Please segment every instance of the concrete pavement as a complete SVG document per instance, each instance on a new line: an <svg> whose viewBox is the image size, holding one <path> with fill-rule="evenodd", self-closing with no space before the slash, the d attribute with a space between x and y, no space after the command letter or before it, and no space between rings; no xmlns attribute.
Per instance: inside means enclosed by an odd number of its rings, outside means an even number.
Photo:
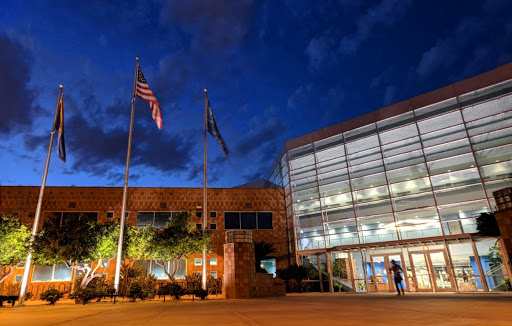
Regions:
<svg viewBox="0 0 512 326"><path fill-rule="evenodd" d="M39 301L29 302L26 306L6 307L0 308L0 325L33 326L58 325L153 325L167 324L176 325L276 325L280 326L295 325L452 325L512 325L512 296L500 293L478 294L408 294L399 297L392 294L358 294L328 293L289 294L285 297L254 299L250 300L222 300L222 299L166 301L156 300L141 302L120 302L115 305L109 302L92 303L87 305L77 305L70 301L59 302L53 307Z"/></svg>

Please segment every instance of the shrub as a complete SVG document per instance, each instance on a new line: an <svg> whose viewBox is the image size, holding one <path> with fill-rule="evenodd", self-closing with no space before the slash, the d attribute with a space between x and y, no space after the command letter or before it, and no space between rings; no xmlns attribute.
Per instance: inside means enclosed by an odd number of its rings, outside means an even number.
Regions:
<svg viewBox="0 0 512 326"><path fill-rule="evenodd" d="M221 278L214 278L211 274L207 280L207 286L208 294L212 294L215 293L216 295L222 293L222 289L223 283Z"/></svg>
<svg viewBox="0 0 512 326"><path fill-rule="evenodd" d="M128 296L133 302L137 299L144 300L149 299L153 299L156 294L156 290L157 280L155 276L151 274L150 275L146 274L140 275L136 278L131 280L128 287Z"/></svg>
<svg viewBox="0 0 512 326"><path fill-rule="evenodd" d="M185 294L185 289L182 288L179 284L173 283L168 283L164 285L159 286L158 293L160 295L169 295L176 299L176 300L180 300L181 296Z"/></svg>
<svg viewBox="0 0 512 326"><path fill-rule="evenodd" d="M51 305L55 305L55 301L56 302L61 298L63 297L64 293L58 290L54 289L49 289L40 294L40 298L41 300L46 301Z"/></svg>
<svg viewBox="0 0 512 326"><path fill-rule="evenodd" d="M81 283L83 275L75 280L74 289L69 298L74 298L76 303L81 303L85 305L91 300L96 299L99 301L104 297L115 293L115 289L112 283L106 280L104 277L100 278L95 278L91 280L85 288L81 288Z"/></svg>

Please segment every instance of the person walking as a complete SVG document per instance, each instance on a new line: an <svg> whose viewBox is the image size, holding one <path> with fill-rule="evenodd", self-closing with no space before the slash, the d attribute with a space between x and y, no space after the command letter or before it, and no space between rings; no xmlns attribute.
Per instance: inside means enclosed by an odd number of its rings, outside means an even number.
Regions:
<svg viewBox="0 0 512 326"><path fill-rule="evenodd" d="M402 281L403 279L401 275L402 270L401 266L396 263L395 260L391 260L391 266L389 269L391 273L393 273L394 280L398 294L396 295L404 295L404 286L402 285Z"/></svg>

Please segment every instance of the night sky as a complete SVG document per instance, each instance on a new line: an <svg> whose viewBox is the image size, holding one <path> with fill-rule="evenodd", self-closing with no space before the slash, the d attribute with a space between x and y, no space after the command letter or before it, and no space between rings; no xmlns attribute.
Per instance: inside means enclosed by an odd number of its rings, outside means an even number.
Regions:
<svg viewBox="0 0 512 326"><path fill-rule="evenodd" d="M152 119L148 103L136 98L135 116L129 186L158 187L203 187L203 136L204 88L208 88L208 95L219 129L230 152L228 161L224 159L219 144L208 134L208 187L231 187L264 178L285 141L382 107L487 71L512 61L512 1L434 1L389 0L289 1L208 0L190 1L33 1L3 0L0 5L0 158L0 185L41 185L59 86L63 83L67 163L62 163L57 156L56 136L47 181L48 186L123 186L136 55L140 57L140 66L162 109L163 129L159 130Z"/></svg>

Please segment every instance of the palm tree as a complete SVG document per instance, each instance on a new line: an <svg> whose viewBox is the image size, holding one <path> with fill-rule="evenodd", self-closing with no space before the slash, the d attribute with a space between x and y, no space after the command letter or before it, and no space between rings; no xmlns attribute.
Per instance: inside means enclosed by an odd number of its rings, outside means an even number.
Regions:
<svg viewBox="0 0 512 326"><path fill-rule="evenodd" d="M256 242L254 243L255 247L255 264L256 272L261 273L268 273L265 269L261 267L261 261L264 260L275 258L272 254L276 253L277 251L273 246L271 243L268 243L264 241L259 241L261 242Z"/></svg>

